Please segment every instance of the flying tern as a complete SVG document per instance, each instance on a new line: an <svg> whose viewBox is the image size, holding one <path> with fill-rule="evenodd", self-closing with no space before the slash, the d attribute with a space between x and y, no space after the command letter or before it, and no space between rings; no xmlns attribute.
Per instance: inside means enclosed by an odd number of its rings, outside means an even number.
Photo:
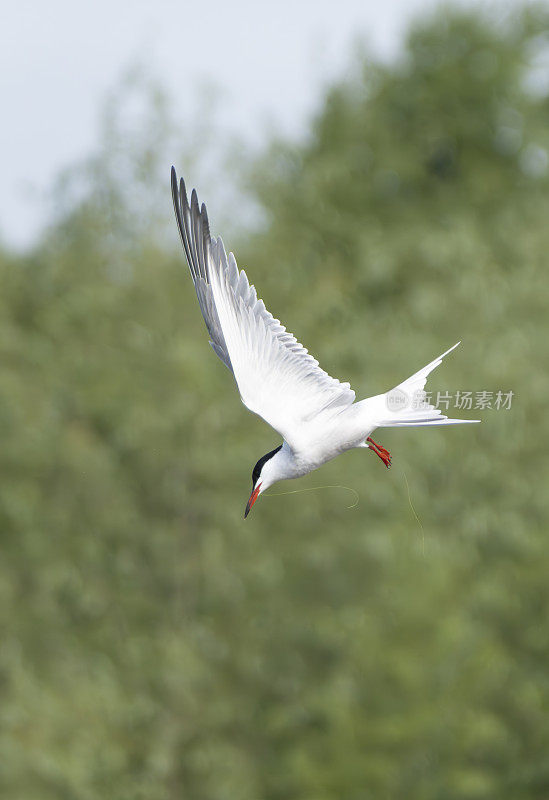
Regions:
<svg viewBox="0 0 549 800"><path fill-rule="evenodd" d="M390 453L370 437L376 428L445 425L476 422L480 420L449 419L427 402L424 390L427 376L458 343L390 391L356 402L356 396L350 385L333 378L320 367L317 361L280 322L269 313L244 271L239 271L233 252L226 254L222 240L211 236L205 204L200 207L194 188L189 203L183 178L179 182L172 166L171 186L177 224L201 311L209 333L211 347L233 374L244 406L262 418L283 437L283 442L258 460L252 471L252 491L245 509L245 518L261 493L278 481L303 476L344 452L354 448L370 448L388 468L391 464Z"/></svg>

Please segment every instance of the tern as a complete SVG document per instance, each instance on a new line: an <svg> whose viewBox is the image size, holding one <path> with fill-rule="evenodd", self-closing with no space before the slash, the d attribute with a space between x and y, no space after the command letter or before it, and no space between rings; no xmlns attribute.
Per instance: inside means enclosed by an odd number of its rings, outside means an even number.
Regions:
<svg viewBox="0 0 549 800"><path fill-rule="evenodd" d="M355 448L370 448L389 469L391 462L390 453L370 437L377 428L445 425L479 422L479 420L449 419L427 401L424 389L427 377L460 342L390 391L355 402L356 396L350 385L333 378L319 366L318 362L266 308L244 271L239 271L233 252L227 256L221 237L211 237L206 206L199 206L196 190L192 191L189 205L184 180L179 181L172 166L171 185L175 214L183 247L213 350L233 374L243 403L251 411L263 418L283 439L282 443L258 460L252 471L252 491L245 509L245 519L260 495L278 481L301 477L346 451Z"/></svg>

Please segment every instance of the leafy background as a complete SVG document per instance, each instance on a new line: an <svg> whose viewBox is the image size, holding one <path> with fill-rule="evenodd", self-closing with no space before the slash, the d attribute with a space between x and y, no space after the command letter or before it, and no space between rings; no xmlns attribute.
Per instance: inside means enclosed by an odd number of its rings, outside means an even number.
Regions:
<svg viewBox="0 0 549 800"><path fill-rule="evenodd" d="M401 59L387 66L357 55L352 76L328 91L302 142L274 141L259 159L234 151L224 180L242 176L241 194L256 210L229 243L260 288L263 298L333 374L352 383L362 397L390 388L461 338L464 343L434 375L431 389L514 390L512 410L482 412L483 425L465 429L382 431L379 438L395 458L390 473L367 451L350 452L285 490L337 483L357 489L359 505L342 489L261 499L245 524L242 517L254 461L278 443L277 434L242 409L230 375L211 354L174 230L167 167L157 154L174 141L173 159L190 181L207 132L171 131L167 99L143 78L120 87L119 99L132 91L143 101L138 123L128 126L115 98L105 113L104 138L95 155L58 181L49 231L26 255L0 251L0 523L0 788L3 798L286 800L545 798L549 796L549 690L548 419L549 85L538 66L548 46L547 8L530 6L504 21L495 13L445 9L411 27Z"/></svg>

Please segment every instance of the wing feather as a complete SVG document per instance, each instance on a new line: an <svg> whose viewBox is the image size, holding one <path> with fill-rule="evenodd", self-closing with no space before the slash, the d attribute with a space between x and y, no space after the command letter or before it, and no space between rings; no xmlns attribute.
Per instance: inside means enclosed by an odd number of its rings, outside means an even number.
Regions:
<svg viewBox="0 0 549 800"><path fill-rule="evenodd" d="M233 373L243 402L249 409L263 418L291 444L299 439L299 428L319 415L337 413L353 403L356 395L348 383L341 383L320 368L318 362L279 321L270 314L243 270L239 271L233 253L227 256L221 237L211 238L206 206L199 206L196 190L192 191L189 205L183 179L179 183L172 167L172 193L177 224L202 313L210 336L210 343L218 356Z"/></svg>

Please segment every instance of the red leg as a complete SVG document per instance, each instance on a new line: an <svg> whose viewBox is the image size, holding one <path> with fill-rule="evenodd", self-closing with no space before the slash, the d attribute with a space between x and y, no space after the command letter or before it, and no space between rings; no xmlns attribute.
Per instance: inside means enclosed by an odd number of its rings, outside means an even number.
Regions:
<svg viewBox="0 0 549 800"><path fill-rule="evenodd" d="M380 445L376 443L369 437L365 440L369 443L369 446L373 451L383 462L388 469L391 465L391 457L389 451Z"/></svg>

